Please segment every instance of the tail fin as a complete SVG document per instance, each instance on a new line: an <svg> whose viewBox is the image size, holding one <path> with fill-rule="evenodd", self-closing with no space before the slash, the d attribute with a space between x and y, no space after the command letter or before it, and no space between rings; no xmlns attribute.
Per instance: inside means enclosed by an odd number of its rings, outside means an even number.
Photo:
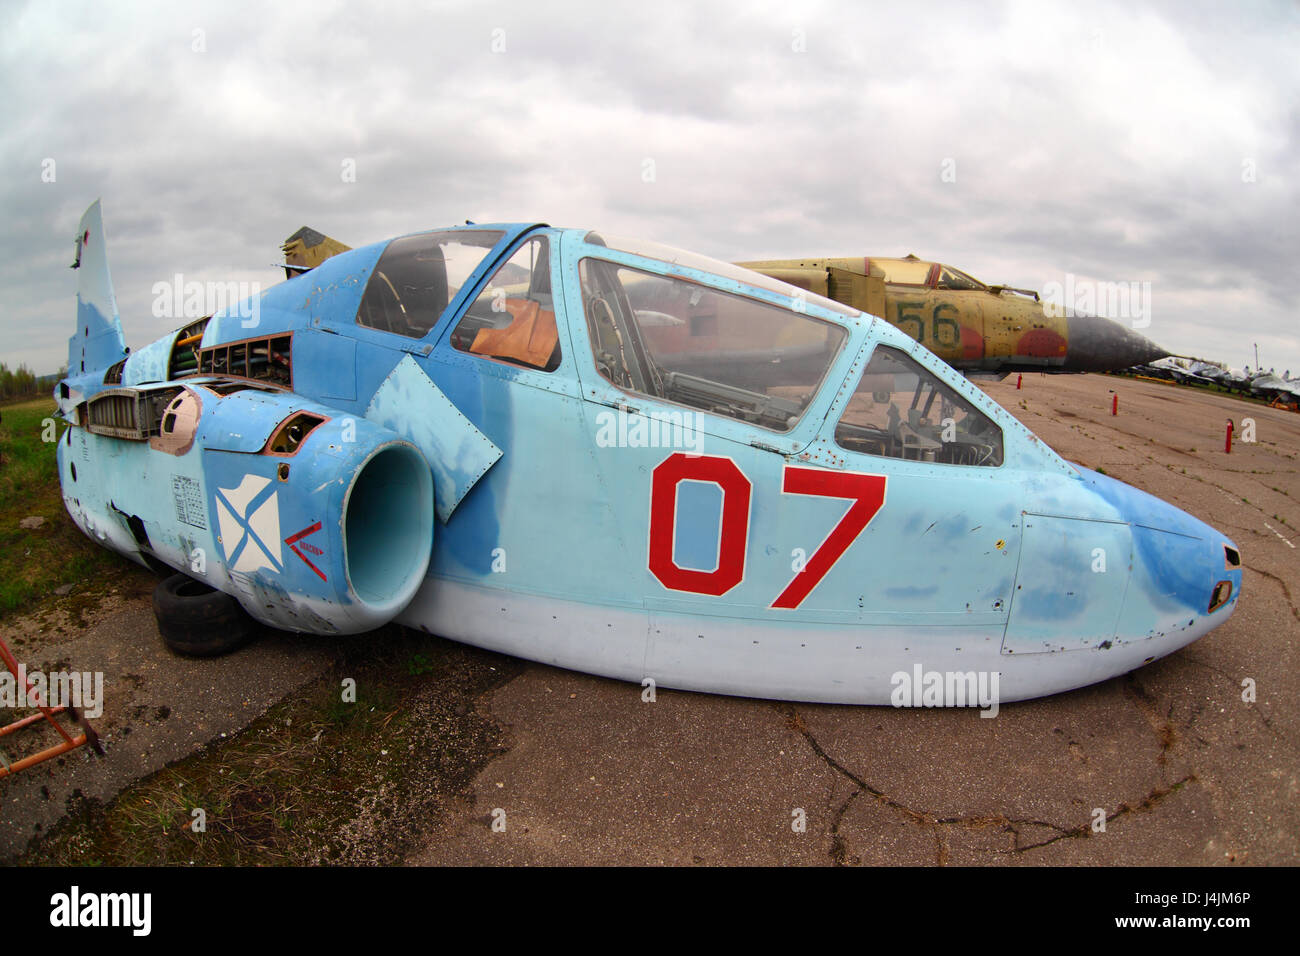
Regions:
<svg viewBox="0 0 1300 956"><path fill-rule="evenodd" d="M77 329L69 341L68 374L74 375L107 367L127 356L107 258L100 202L96 200L84 213L79 225L76 240L76 259L71 267L78 270Z"/></svg>

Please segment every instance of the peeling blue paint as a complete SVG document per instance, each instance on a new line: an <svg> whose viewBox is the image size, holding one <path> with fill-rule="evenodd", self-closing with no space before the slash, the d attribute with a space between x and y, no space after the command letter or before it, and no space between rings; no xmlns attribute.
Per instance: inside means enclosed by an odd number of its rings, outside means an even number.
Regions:
<svg viewBox="0 0 1300 956"><path fill-rule="evenodd" d="M124 366L121 384L125 386L164 382L169 379L169 362L173 346L177 333L174 332L155 341L129 356Z"/></svg>

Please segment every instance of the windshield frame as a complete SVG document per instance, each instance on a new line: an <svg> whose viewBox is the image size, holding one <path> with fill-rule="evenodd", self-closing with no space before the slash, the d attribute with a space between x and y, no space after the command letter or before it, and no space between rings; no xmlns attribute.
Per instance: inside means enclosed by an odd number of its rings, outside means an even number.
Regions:
<svg viewBox="0 0 1300 956"><path fill-rule="evenodd" d="M350 306L346 316L329 314L323 316L323 324L359 340L409 350L417 345L422 351L418 354L427 354L454 323L470 298L475 295L484 278L492 273L505 255L523 236L548 228L542 223L504 223L492 222L426 229L393 237L332 258L307 275L329 268L331 262L359 253L365 253L370 259L364 270L358 272L359 288L354 286L355 304ZM483 256L465 278L463 283L427 332L419 337L410 337L391 331L362 324L358 319L366 291L379 260L393 242L431 234L486 231L503 233L497 242Z"/></svg>
<svg viewBox="0 0 1300 956"><path fill-rule="evenodd" d="M457 304L465 287L476 283L485 260L495 259L495 253L506 236L505 230L494 228L454 228L425 231L393 238L384 244L363 288L354 319L356 326L415 341L425 340ZM423 283L432 278L440 279L442 304L436 315L428 316L428 325L421 330L411 327L409 315L422 324L423 317L414 315L408 307L415 309L420 303L409 284L412 278L410 262L416 260L416 254L430 252L420 244L437 245L441 270L423 269L418 276ZM482 254L451 293L446 259L441 250L458 235L483 239L488 242L459 243L462 247L482 249ZM382 307L385 323L380 326L371 313ZM392 257L390 268L400 269L391 278L382 269ZM398 319L406 323L409 331L403 331L393 326ZM427 296L430 287L426 286L418 290ZM400 294L393 280L394 276L402 288Z"/></svg>
<svg viewBox="0 0 1300 956"><path fill-rule="evenodd" d="M845 450L877 460L923 461L944 467L994 469L1002 467L1006 460L1006 437L1003 425L976 402L955 387L955 382L919 361L912 351L881 340L872 343L869 351L864 350L860 371L851 391L846 387L847 397L839 407L830 434L837 445ZM869 438L889 439L878 423L850 421L853 400L863 394L865 384L876 384L881 376L916 374L917 379L906 421L898 420L895 425L902 430L897 436L896 453L858 448L846 442L846 430L876 433ZM979 439L979 433L970 431L969 419L973 416L996 432L996 445L989 445L989 456L983 460L957 462L939 460L937 456L926 458L923 454L927 446L933 451L937 440L940 445L954 441L973 450L979 446L978 440L964 440L957 438ZM961 423L967 427L956 429L957 421L953 419L954 437L934 439L948 419L932 419L933 402L940 399L940 417L951 405L964 412ZM877 371L871 380L867 379L877 358L897 364L898 372ZM916 456L907 455L905 435L910 431ZM918 411L928 428L911 420L910 411ZM893 394L906 396L907 389L892 389ZM922 396L926 399L923 409L917 409ZM891 413L897 414L899 408L891 402ZM928 395L922 391L928 385Z"/></svg>
<svg viewBox="0 0 1300 956"><path fill-rule="evenodd" d="M936 281L936 289L943 291L962 291L985 292L991 291L989 286L966 272L946 264L938 263L939 271ZM944 273L950 273L960 280L964 280L970 285L944 285Z"/></svg>

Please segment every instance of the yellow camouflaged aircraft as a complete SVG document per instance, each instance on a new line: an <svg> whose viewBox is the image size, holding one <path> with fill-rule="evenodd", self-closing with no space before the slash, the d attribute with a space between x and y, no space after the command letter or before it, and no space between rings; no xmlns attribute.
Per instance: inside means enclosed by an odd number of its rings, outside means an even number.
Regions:
<svg viewBox="0 0 1300 956"><path fill-rule="evenodd" d="M951 266L910 256L902 258L816 258L741 262L737 264L886 319L953 366L969 374L1025 372L1084 372L1120 370L1170 354L1140 334L1111 319L1074 313L1073 309L1045 307L1036 292L988 285Z"/></svg>

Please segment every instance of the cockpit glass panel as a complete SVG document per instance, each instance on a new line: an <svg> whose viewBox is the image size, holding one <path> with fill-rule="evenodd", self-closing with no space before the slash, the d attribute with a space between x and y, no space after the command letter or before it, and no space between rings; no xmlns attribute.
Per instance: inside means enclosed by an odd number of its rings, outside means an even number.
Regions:
<svg viewBox="0 0 1300 956"><path fill-rule="evenodd" d="M886 283L923 286L927 284L932 263L920 260L906 259L873 258L869 261L873 267L879 267L883 272Z"/></svg>
<svg viewBox="0 0 1300 956"><path fill-rule="evenodd" d="M946 265L940 267L940 273L937 286L941 289L979 291L987 291L987 286L965 273Z"/></svg>
<svg viewBox="0 0 1300 956"><path fill-rule="evenodd" d="M457 230L427 233L395 239L388 244L371 274L357 316L359 325L412 338L421 338L429 332L470 275L505 233L493 230Z"/></svg>
<svg viewBox="0 0 1300 956"><path fill-rule="evenodd" d="M845 328L789 309L707 287L678 277L658 275L587 257L579 263L583 302L597 370L616 387L747 422L779 433L793 429L818 390L847 336Z"/></svg>
<svg viewBox="0 0 1300 956"><path fill-rule="evenodd" d="M526 241L499 267L467 309L450 336L452 346L461 351L544 371L554 371L561 362L561 349L551 285L549 243L544 235Z"/></svg>
<svg viewBox="0 0 1300 956"><path fill-rule="evenodd" d="M877 346L835 430L836 442L847 450L884 457L949 464L996 467L1003 463L1003 435L1000 427L955 390L903 352L891 347Z"/></svg>

